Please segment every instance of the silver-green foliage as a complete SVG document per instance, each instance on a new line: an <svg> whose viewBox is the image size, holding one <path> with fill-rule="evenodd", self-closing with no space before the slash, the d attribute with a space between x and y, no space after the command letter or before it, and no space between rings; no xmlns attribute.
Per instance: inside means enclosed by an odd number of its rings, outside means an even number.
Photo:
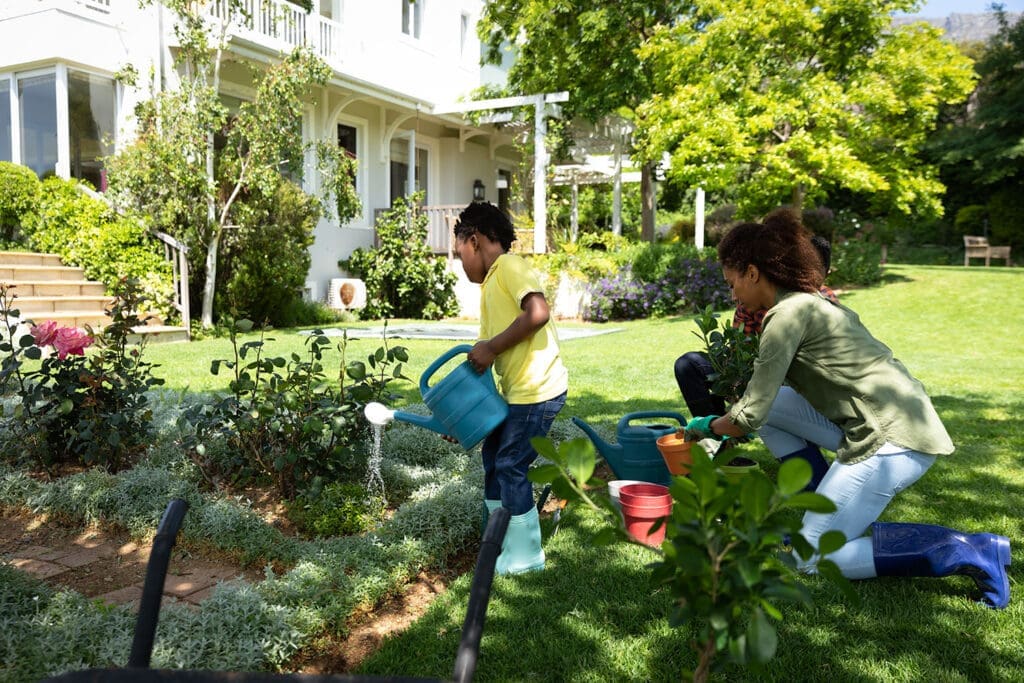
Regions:
<svg viewBox="0 0 1024 683"><path fill-rule="evenodd" d="M184 456L173 457L173 447L162 442L140 465L115 475L93 469L51 482L39 482L14 469L0 467L0 505L36 509L75 523L105 523L121 526L140 538L153 532L170 498L182 498L190 504L179 539L179 545L209 545L251 561L274 561L289 568L280 574L267 567L265 580L257 584L224 584L195 611L175 604L163 605L153 653L152 666L235 670L269 670L285 662L310 638L324 631L341 633L356 607L371 605L397 590L425 566L439 566L477 538L483 474L475 454L468 454L440 439L423 438L423 431L396 426L384 445L386 480L408 500L380 528L364 535L309 541L286 537L262 520L244 499L201 493L197 474ZM127 608L105 606L70 592L56 593L41 583L0 564L0 666L14 661L18 683L85 667L122 667L127 662L134 620ZM170 415L163 417L162 441L177 434ZM0 680L9 673L0 667Z"/></svg>

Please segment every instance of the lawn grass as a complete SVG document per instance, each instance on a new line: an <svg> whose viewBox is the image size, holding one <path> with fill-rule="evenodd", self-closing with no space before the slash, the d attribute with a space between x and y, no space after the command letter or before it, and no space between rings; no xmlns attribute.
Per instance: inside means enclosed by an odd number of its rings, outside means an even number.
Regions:
<svg viewBox="0 0 1024 683"><path fill-rule="evenodd" d="M881 519L945 524L967 531L991 531L1009 536L1014 544L1010 608L998 612L972 603L973 582L965 577L900 579L884 578L855 584L862 603L849 604L827 583L810 577L814 608L785 608L777 658L759 673L731 666L722 673L724 680L939 681L1024 681L1024 603L1018 593L1022 562L1020 539L1024 538L1024 475L1019 454L1024 450L1024 398L1019 387L1024 374L1024 318L1017 307L1024 296L1024 271L1018 269L890 266L883 286L845 292L841 297L926 386L958 449L954 455L941 458L928 474L891 504ZM672 680L695 664L687 628L673 629L667 625L668 595L647 587L645 565L655 557L644 549L631 547L595 548L589 542L596 522L585 510L569 510L557 534L545 542L549 565L544 573L496 578L477 673L477 681L535 680ZM562 417L577 415L610 431L625 412L655 409L683 409L672 375L673 359L698 345L689 318L611 324L621 332L565 342L562 349L571 374L570 398ZM405 633L392 639L360 668L363 673L450 676L467 598L468 577L463 578ZM440 349L408 343L415 355ZM756 457L771 471L773 462L762 450Z"/></svg>
<svg viewBox="0 0 1024 683"><path fill-rule="evenodd" d="M1024 374L1024 317L1016 307L1024 295L1024 269L889 266L884 286L842 292L841 297L928 389L957 446L957 453L940 459L926 477L895 499L882 520L939 523L970 531L994 531L1011 537L1015 562L1010 574L1014 598L1007 610L995 612L970 602L974 583L963 576L944 579L881 579L856 583L862 604L849 604L825 582L809 578L816 605L812 609L785 608L778 656L760 673L727 666L725 680L946 681L1024 681L1024 608L1017 593L1023 560L1018 543L1024 536L1024 480L1019 453L1024 449L1024 397L1019 386ZM496 579L477 671L477 681L538 680L638 681L675 679L696 661L687 644L689 629L668 626L669 597L646 586L647 565L656 555L640 547L595 548L588 542L598 523L582 509L570 509L556 535L546 540L548 567L544 573ZM563 342L563 353L571 375L569 400L556 427L560 435L581 434L567 419L577 415L610 435L622 414L642 410L684 411L672 374L675 357L700 345L688 317L592 325L560 322L560 327L594 327L618 332ZM463 577L418 621L363 665L364 673L449 677L467 600L469 577ZM154 345L145 351L171 389L193 391L225 390L229 377L209 375L210 361L232 355L227 339L209 339L186 345ZM411 351L406 374L416 380L430 362L455 342L437 340L397 340ZM271 332L267 355L283 357L302 350L304 338L291 329ZM380 340L350 340L347 357L360 360L379 346ZM745 448L771 473L775 464L757 444ZM416 383L408 383L400 402L417 400ZM337 372L336 357L327 359L328 372Z"/></svg>

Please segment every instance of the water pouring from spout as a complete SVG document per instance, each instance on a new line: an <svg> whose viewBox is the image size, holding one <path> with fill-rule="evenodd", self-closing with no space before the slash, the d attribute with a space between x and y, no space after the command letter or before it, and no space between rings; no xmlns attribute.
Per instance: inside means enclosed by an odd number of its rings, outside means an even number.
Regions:
<svg viewBox="0 0 1024 683"><path fill-rule="evenodd" d="M364 409L364 415L371 424L382 426L386 425L395 419L395 411L378 402L371 402L366 405Z"/></svg>

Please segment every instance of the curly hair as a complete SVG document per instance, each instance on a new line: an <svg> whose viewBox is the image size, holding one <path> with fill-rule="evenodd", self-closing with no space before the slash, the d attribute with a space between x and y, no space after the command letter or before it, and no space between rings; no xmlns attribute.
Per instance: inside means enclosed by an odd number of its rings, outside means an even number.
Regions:
<svg viewBox="0 0 1024 683"><path fill-rule="evenodd" d="M780 208L769 213L761 223L751 222L739 224L730 230L718 245L718 256L722 266L744 272L749 265L754 265L774 284L793 291L817 292L823 283L826 272L820 250L811 241L812 235L803 225L797 212L789 208Z"/></svg>
<svg viewBox="0 0 1024 683"><path fill-rule="evenodd" d="M508 216L492 203L488 202L472 202L460 213L454 228L454 237L463 239L467 238L475 232L483 235L495 242L499 242L505 251L510 250L512 242L516 240L514 228Z"/></svg>

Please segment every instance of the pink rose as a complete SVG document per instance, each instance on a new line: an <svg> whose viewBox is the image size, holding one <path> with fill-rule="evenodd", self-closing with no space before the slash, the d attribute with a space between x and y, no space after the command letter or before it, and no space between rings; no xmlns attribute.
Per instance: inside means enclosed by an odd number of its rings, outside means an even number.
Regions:
<svg viewBox="0 0 1024 683"><path fill-rule="evenodd" d="M30 332L37 346L42 347L52 345L57 333L57 323L54 321L46 321L41 325L31 327Z"/></svg>
<svg viewBox="0 0 1024 683"><path fill-rule="evenodd" d="M57 349L59 359L63 359L70 355L84 355L84 349L93 343L92 337L76 328L66 327L57 330L53 342L53 346Z"/></svg>

